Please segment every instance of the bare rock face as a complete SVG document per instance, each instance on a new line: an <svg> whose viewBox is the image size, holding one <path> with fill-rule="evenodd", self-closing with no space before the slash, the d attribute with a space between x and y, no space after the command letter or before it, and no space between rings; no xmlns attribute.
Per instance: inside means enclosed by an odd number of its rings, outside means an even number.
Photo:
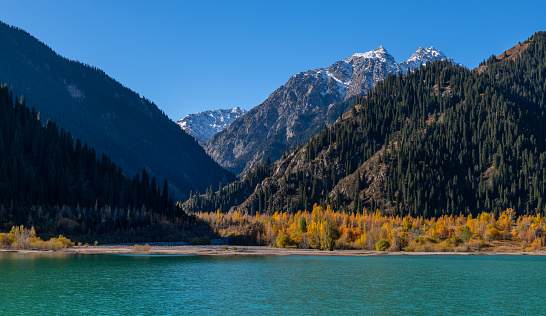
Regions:
<svg viewBox="0 0 546 316"><path fill-rule="evenodd" d="M398 64L383 46L365 53L357 53L344 60L340 60L329 67L306 71L292 76L286 83L271 94L265 101L237 119L226 129L212 137L205 145L206 152L218 163L236 174L244 173L269 156L273 162L281 157L286 147L305 143L326 124L332 124L327 118L332 116L330 112L334 109L338 111L350 109L350 99L365 95L380 81L384 80L390 74L396 74L417 68L429 62L449 59L444 54L433 48L420 48L406 61ZM334 106L340 102L347 102L339 106Z"/></svg>

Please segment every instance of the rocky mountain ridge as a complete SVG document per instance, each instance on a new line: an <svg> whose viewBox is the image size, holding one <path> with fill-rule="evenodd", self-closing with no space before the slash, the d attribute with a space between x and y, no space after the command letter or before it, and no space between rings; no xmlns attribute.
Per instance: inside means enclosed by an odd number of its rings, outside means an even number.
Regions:
<svg viewBox="0 0 546 316"><path fill-rule="evenodd" d="M189 114L177 121L178 125L189 134L196 138L201 144L203 144L216 134L227 128L233 122L247 111L239 107L234 107L236 108L228 109L210 110L198 112L193 114Z"/></svg>
<svg viewBox="0 0 546 316"><path fill-rule="evenodd" d="M421 47L406 61L398 64L382 45L380 48L364 53L357 53L326 68L310 70L292 76L287 83L277 89L263 102L232 123L228 128L212 137L205 145L206 152L222 166L237 174L241 174L263 161L268 156L274 161L278 159L286 148L305 142L318 132L325 125L331 125L340 112L345 112L357 103L357 98L364 95L390 74L404 73L427 63L442 60L451 60L438 50L432 47L426 48Z"/></svg>

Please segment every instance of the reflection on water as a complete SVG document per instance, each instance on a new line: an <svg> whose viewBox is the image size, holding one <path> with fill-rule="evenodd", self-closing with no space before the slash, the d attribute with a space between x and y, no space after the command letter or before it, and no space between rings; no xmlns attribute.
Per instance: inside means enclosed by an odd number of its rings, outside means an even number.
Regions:
<svg viewBox="0 0 546 316"><path fill-rule="evenodd" d="M188 254L137 254L130 253L126 254L111 254L115 256L134 257L148 257L152 258L157 257L183 257L194 256L196 255Z"/></svg>
<svg viewBox="0 0 546 316"><path fill-rule="evenodd" d="M0 314L54 314L69 315L76 314L164 314L229 315L252 314L268 315L391 314L539 314L543 313L542 293L546 287L546 281L540 275L546 262L546 257L532 256L408 256L344 257L274 256L232 257L123 255L85 255L50 253L0 253Z"/></svg>
<svg viewBox="0 0 546 316"><path fill-rule="evenodd" d="M5 260L17 260L21 261L30 260L36 260L49 259L58 260L67 259L76 255L72 253L52 252L30 252L26 253L14 252L0 252L0 260L4 261Z"/></svg>

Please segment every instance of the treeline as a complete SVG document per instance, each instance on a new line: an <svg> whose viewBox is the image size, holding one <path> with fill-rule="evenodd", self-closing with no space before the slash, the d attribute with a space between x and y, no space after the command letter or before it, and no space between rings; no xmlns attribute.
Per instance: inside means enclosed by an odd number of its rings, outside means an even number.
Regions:
<svg viewBox="0 0 546 316"><path fill-rule="evenodd" d="M532 216L525 215L517 217L513 209L504 210L498 217L491 213L484 212L475 216L441 216L437 218L427 219L423 217L381 215L379 211L368 213L337 212L328 205L326 209L314 204L311 211L293 213L277 212L271 215L261 214L251 215L243 214L239 211L230 213L195 213L197 217L207 221L220 235L225 236L236 244L242 241L248 244L328 250L339 249L355 249L387 251L420 251L433 252L452 251L463 252L490 249L488 250L514 252L544 250L546 239L544 228L546 224L545 218L540 215Z"/></svg>
<svg viewBox="0 0 546 316"><path fill-rule="evenodd" d="M120 169L104 154L98 160L95 150L78 139L74 140L70 133L58 128L56 124L48 120L44 125L40 118L40 114L27 107L23 97L16 102L12 92L5 83L0 89L0 172L0 228L7 231L13 226L24 224L28 227L34 226L39 234L56 235L63 232L70 237L104 235L115 235L119 237L133 235L130 230L150 228L154 223L161 224L154 229L178 238L182 237L180 232L173 234L169 231L181 226L191 229L189 223L194 221L177 208L170 196L167 180L161 185L157 183L155 177L150 178L145 170L131 179L127 179ZM155 239L162 238L161 234L156 234ZM174 225L182 220L186 224Z"/></svg>
<svg viewBox="0 0 546 316"><path fill-rule="evenodd" d="M230 206L249 214L284 212L294 213L311 209L315 203L324 208L329 205L340 211L362 212L364 208L380 211L385 214L433 217L490 212L498 215L508 208L515 209L516 215L546 213L546 136L545 114L546 33L540 32L519 45L524 46L520 57L500 60L491 57L480 69L472 71L446 61L429 64L411 73L388 77L330 128L326 127L305 145L287 154L271 168L269 173L244 202ZM203 208L189 207L193 211L215 211L202 202Z"/></svg>

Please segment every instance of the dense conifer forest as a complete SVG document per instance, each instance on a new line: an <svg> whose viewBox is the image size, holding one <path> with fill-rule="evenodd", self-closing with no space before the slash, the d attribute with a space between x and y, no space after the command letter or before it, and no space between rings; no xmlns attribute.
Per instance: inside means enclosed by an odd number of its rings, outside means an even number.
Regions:
<svg viewBox="0 0 546 316"><path fill-rule="evenodd" d="M104 153L99 159L95 150L79 139L74 139L70 133L60 128L53 121L42 122L40 114L27 106L23 97L16 97L5 83L0 88L0 169L0 229L8 232L13 225L34 226L38 234L46 237L61 234L81 240L97 239L114 241L131 240L180 240L198 233L196 218L188 216L175 206L169 195L168 182L159 183L144 170L130 179ZM202 233L208 233L207 227L203 224Z"/></svg>
<svg viewBox="0 0 546 316"><path fill-rule="evenodd" d="M422 67L414 72L388 77L331 127L326 127L306 144L285 152L282 158L274 164L267 162L251 171L240 181L214 191L212 187L203 195L196 194L183 205L187 210L210 212L236 210L251 214L260 213L311 211L314 203L325 208L329 205L335 210L361 213L366 210L376 210L389 215L436 217L444 215L464 215L491 212L497 215L511 207L517 215L546 213L546 106L545 101L546 79L546 33L540 32L497 57L493 56L473 70L447 62L437 62Z"/></svg>
<svg viewBox="0 0 546 316"><path fill-rule="evenodd" d="M178 199L186 198L191 189L204 191L211 183L235 181L235 177L212 160L194 138L186 133L152 102L127 88L98 68L65 58L57 54L54 50L24 31L0 22L0 83L7 82L9 88L25 96L28 103L39 112L44 123L50 118L58 126L93 147L99 157L104 153L131 177L146 169L150 177L155 176L162 186L164 179L168 179L172 195Z"/></svg>

